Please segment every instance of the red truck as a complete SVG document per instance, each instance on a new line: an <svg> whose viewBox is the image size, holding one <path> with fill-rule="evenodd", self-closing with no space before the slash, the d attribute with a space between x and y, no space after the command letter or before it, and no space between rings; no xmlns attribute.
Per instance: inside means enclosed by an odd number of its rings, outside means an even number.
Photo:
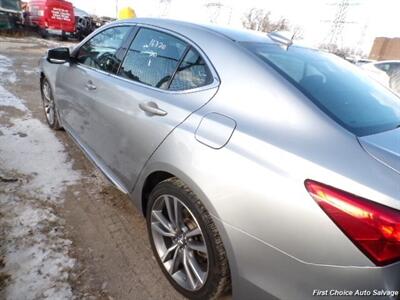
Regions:
<svg viewBox="0 0 400 300"><path fill-rule="evenodd" d="M27 23L38 28L42 36L46 37L50 34L60 35L64 38L75 33L75 21L74 8L71 2L60 0L30 0L27 4L27 11L24 17L28 19Z"/></svg>

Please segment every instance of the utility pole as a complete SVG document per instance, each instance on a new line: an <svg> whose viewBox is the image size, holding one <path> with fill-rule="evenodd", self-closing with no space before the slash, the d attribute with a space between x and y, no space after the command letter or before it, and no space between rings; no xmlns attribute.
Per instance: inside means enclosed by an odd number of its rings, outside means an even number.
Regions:
<svg viewBox="0 0 400 300"><path fill-rule="evenodd" d="M159 0L160 6L160 16L164 17L167 16L171 2L171 0Z"/></svg>
<svg viewBox="0 0 400 300"><path fill-rule="evenodd" d="M205 7L209 10L211 11L209 18L210 22L212 23L216 23L219 16L224 5L219 1L215 1L217 2L209 2L205 4Z"/></svg>
<svg viewBox="0 0 400 300"><path fill-rule="evenodd" d="M119 13L118 6L118 0L115 0L115 3L116 7L115 5L116 13L116 19L118 19L118 11Z"/></svg>
<svg viewBox="0 0 400 300"><path fill-rule="evenodd" d="M366 34L368 30L369 26L369 19L368 19L362 28L361 35L360 33L360 38L357 44L357 54L359 55L364 54L364 50L363 47L365 42Z"/></svg>
<svg viewBox="0 0 400 300"><path fill-rule="evenodd" d="M349 8L360 3L354 3L353 0L337 0L332 3L327 4L331 6L336 7L335 15L333 20L324 21L322 22L332 23L328 34L325 40L330 45L334 45L338 46L339 39L342 41L342 36L345 25L349 24L353 24L356 22L347 21L347 17Z"/></svg>

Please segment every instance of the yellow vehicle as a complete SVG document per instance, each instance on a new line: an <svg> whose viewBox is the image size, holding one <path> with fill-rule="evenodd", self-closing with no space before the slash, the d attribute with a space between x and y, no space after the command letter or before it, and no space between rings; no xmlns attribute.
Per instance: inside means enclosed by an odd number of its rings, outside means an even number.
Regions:
<svg viewBox="0 0 400 300"><path fill-rule="evenodd" d="M120 20L127 19L136 18L136 14L134 9L130 7L127 7L123 8L119 11L118 18Z"/></svg>

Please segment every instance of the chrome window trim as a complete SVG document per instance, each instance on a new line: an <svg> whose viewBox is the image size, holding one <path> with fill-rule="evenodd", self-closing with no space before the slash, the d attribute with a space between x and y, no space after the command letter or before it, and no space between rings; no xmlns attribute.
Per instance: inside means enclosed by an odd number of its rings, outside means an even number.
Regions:
<svg viewBox="0 0 400 300"><path fill-rule="evenodd" d="M146 28L155 30L163 32L181 40L185 42L190 47L194 48L201 56L205 62L212 75L213 80L210 84L203 86L190 89L177 91L167 90L155 87L125 78L116 74L112 74L77 62L76 66L84 69L88 69L123 81L132 84L149 89L167 94L188 94L208 90L219 87L221 82L220 78L213 65L207 56L201 48L192 41L186 37L176 32L157 26L139 23L129 22L125 22L123 23L119 23L114 25L108 26L91 37L74 50L75 55L83 45L95 36L99 34L105 30L116 27L132 26L130 27L139 26L138 31L141 28ZM135 40L133 39L131 43Z"/></svg>

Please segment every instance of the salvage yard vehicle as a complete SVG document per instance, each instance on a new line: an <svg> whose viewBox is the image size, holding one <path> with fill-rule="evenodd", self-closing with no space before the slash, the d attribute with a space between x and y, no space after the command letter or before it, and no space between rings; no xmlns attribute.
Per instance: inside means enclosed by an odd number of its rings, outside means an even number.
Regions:
<svg viewBox="0 0 400 300"><path fill-rule="evenodd" d="M146 218L151 246L158 263L173 287L190 299L214 299L231 288L233 299L309 299L325 290L351 291L356 290L382 290L387 297L400 288L400 101L394 94L371 79L358 68L331 54L294 45L291 40L281 36L163 19L131 19L105 25L88 37L71 51L67 48L50 49L40 63L41 73L40 84L45 115L49 126L54 129L64 128L83 151L116 187L131 198Z"/></svg>
<svg viewBox="0 0 400 300"><path fill-rule="evenodd" d="M3 29L14 29L21 25L22 21L21 1L19 0L0 0L0 30Z"/></svg>
<svg viewBox="0 0 400 300"><path fill-rule="evenodd" d="M370 76L400 95L400 60L387 60L385 61L380 61L366 64L362 65L362 69L366 71Z"/></svg>
<svg viewBox="0 0 400 300"><path fill-rule="evenodd" d="M49 35L57 35L64 38L75 33L75 23L74 8L71 2L63 0L30 0L28 3L28 9L26 16L25 24L33 26L37 28L42 37L46 38Z"/></svg>
<svg viewBox="0 0 400 300"><path fill-rule="evenodd" d="M93 19L89 14L82 10L75 7L74 9L75 21L75 30L74 37L75 37L80 41L84 39L86 37L96 29L95 23Z"/></svg>

